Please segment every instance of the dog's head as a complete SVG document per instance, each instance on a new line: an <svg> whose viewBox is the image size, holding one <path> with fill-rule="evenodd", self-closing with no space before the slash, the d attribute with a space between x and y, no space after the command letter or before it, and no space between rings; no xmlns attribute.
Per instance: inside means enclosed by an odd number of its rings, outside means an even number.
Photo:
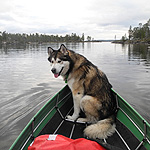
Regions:
<svg viewBox="0 0 150 150"><path fill-rule="evenodd" d="M69 52L66 47L62 44L58 50L54 50L50 47L48 47L48 60L51 64L52 68L51 70L55 77L56 78L60 75L65 76L67 73L69 69L70 65L69 58L68 60L69 56Z"/></svg>

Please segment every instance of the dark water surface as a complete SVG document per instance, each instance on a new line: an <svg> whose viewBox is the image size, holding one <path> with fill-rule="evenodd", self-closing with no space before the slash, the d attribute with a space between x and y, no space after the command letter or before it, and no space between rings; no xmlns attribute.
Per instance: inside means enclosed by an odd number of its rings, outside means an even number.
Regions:
<svg viewBox="0 0 150 150"><path fill-rule="evenodd" d="M57 80L56 80L50 72L49 62L47 60L47 47L50 46L54 48L54 49L58 49L61 43L51 43L47 44L33 44L21 46L5 46L0 47L0 149L7 150L28 122L33 116L47 101L51 97L60 89L65 85L60 76ZM148 49L146 45L125 45L106 43L66 43L68 48L77 52L85 56L102 70L108 77L115 90L126 100L150 123L150 49Z"/></svg>

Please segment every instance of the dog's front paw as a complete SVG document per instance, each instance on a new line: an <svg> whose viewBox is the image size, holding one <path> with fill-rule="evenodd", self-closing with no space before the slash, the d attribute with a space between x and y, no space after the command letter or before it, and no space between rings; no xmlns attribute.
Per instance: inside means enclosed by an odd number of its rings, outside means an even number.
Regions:
<svg viewBox="0 0 150 150"><path fill-rule="evenodd" d="M72 120L75 121L73 120L77 119L72 116L68 115L66 118L70 120Z"/></svg>
<svg viewBox="0 0 150 150"><path fill-rule="evenodd" d="M84 122L84 123L88 122L88 119L86 118L79 118L78 117L77 122Z"/></svg>

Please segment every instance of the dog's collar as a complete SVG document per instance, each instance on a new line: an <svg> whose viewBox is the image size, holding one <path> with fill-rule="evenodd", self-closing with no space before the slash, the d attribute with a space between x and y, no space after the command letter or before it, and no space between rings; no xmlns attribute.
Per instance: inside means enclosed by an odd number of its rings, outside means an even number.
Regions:
<svg viewBox="0 0 150 150"><path fill-rule="evenodd" d="M68 77L70 75L67 74L65 79L65 83L67 83Z"/></svg>

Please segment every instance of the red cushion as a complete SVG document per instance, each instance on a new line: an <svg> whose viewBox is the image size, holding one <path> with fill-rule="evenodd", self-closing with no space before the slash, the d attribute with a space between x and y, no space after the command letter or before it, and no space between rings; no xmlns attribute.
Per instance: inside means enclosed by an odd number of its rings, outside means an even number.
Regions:
<svg viewBox="0 0 150 150"><path fill-rule="evenodd" d="M28 150L106 150L106 149L99 145L97 142L88 140L83 138L75 139L75 140L65 137L61 135L57 135L55 140L47 140L49 139L49 135L42 135L36 138L35 139L33 143L28 147Z"/></svg>

